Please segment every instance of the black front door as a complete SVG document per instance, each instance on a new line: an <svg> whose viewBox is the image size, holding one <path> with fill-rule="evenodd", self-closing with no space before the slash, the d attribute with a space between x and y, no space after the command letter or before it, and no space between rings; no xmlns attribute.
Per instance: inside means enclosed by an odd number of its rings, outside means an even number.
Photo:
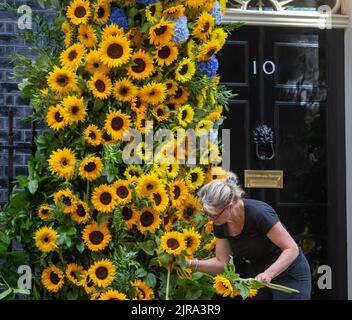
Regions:
<svg viewBox="0 0 352 320"><path fill-rule="evenodd" d="M313 298L345 298L347 279L342 274L346 267L345 234L338 228L344 225L345 214L344 207L338 204L345 199L344 194L336 191L333 186L340 183L339 167L344 156L342 146L338 147L343 136L343 126L340 122L339 114L343 113L343 101L339 100L343 86L343 61L343 56L336 61L337 56L331 56L331 45L342 46L334 49L343 51L343 31L293 28L243 27L234 32L229 38L219 58L221 81L237 95L231 102L223 128L231 128L231 169L238 175L242 186L245 181L245 170L283 170L283 188L245 188L247 196L267 202L275 208L286 227L303 249L311 265L313 281ZM318 288L319 269L323 264L332 268L332 290ZM267 143L255 143L266 138ZM341 80L340 87L333 83Z"/></svg>

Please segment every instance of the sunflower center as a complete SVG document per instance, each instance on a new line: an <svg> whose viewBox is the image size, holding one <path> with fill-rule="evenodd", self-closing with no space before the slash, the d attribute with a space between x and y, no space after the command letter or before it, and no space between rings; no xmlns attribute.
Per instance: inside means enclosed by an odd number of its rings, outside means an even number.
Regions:
<svg viewBox="0 0 352 320"><path fill-rule="evenodd" d="M130 220L132 217L133 213L131 209L127 207L123 207L122 212L123 221L124 220Z"/></svg>
<svg viewBox="0 0 352 320"><path fill-rule="evenodd" d="M54 117L56 122L62 122L64 120L59 111L55 112L55 113Z"/></svg>
<svg viewBox="0 0 352 320"><path fill-rule="evenodd" d="M191 179L192 183L196 182L198 180L198 176L197 173L191 173Z"/></svg>
<svg viewBox="0 0 352 320"><path fill-rule="evenodd" d="M171 110L175 110L175 104L173 103L167 103L167 107Z"/></svg>
<svg viewBox="0 0 352 320"><path fill-rule="evenodd" d="M71 206L71 198L67 196L63 196L63 203L67 206Z"/></svg>
<svg viewBox="0 0 352 320"><path fill-rule="evenodd" d="M149 92L149 96L153 96L156 95L156 91L154 89Z"/></svg>
<svg viewBox="0 0 352 320"><path fill-rule="evenodd" d="M146 296L146 294L143 289L139 287L138 289L137 287L138 294L139 292L139 297L140 299L144 299Z"/></svg>
<svg viewBox="0 0 352 320"><path fill-rule="evenodd" d="M181 97L183 93L183 92L182 88L178 88L175 93L175 98L177 99Z"/></svg>
<svg viewBox="0 0 352 320"><path fill-rule="evenodd" d="M110 45L109 46L107 50L107 54L110 58L115 59L116 59L120 58L123 54L123 48L120 44L114 43Z"/></svg>
<svg viewBox="0 0 352 320"><path fill-rule="evenodd" d="M58 75L57 82L58 84L63 87L67 85L68 83L68 77L65 75L60 75L59 77Z"/></svg>
<svg viewBox="0 0 352 320"><path fill-rule="evenodd" d="M186 64L184 64L181 68L179 72L179 74L184 75L188 72L188 65Z"/></svg>
<svg viewBox="0 0 352 320"><path fill-rule="evenodd" d="M68 56L69 60L73 61L73 60L77 58L78 55L76 51L74 50L70 52Z"/></svg>
<svg viewBox="0 0 352 320"><path fill-rule="evenodd" d="M141 216L140 219L141 223L143 227L148 227L153 224L154 220L154 216L151 212L147 211L144 211Z"/></svg>
<svg viewBox="0 0 352 320"><path fill-rule="evenodd" d="M210 26L209 22L206 22L203 26L201 30L201 32L205 33L209 30Z"/></svg>
<svg viewBox="0 0 352 320"><path fill-rule="evenodd" d="M107 132L104 132L102 136L105 141L110 141L111 139L111 138L108 134Z"/></svg>
<svg viewBox="0 0 352 320"><path fill-rule="evenodd" d="M187 111L185 110L183 110L181 114L181 119L184 120L186 119L187 115Z"/></svg>
<svg viewBox="0 0 352 320"><path fill-rule="evenodd" d="M161 199L162 201L161 195L158 193L154 193L153 196L154 201L157 206L161 204Z"/></svg>
<svg viewBox="0 0 352 320"><path fill-rule="evenodd" d="M76 280L80 280L74 271L71 271L70 274L70 276Z"/></svg>
<svg viewBox="0 0 352 320"><path fill-rule="evenodd" d="M168 248L172 249L173 250L177 249L180 245L178 241L176 239L172 238L171 238L167 240L167 244Z"/></svg>
<svg viewBox="0 0 352 320"><path fill-rule="evenodd" d="M96 89L100 92L104 92L106 87L104 81L103 81L99 79L99 80L96 81L95 84Z"/></svg>
<svg viewBox="0 0 352 320"><path fill-rule="evenodd" d="M125 86L121 86L120 90L119 88L119 92L122 96L126 96L129 92L129 88Z"/></svg>
<svg viewBox="0 0 352 320"><path fill-rule="evenodd" d="M213 48L209 50L206 55L209 57L213 56L215 53L215 49Z"/></svg>
<svg viewBox="0 0 352 320"><path fill-rule="evenodd" d="M91 232L89 235L89 239L94 245L98 245L99 244L104 240L104 236L102 232L96 230L96 231Z"/></svg>
<svg viewBox="0 0 352 320"><path fill-rule="evenodd" d="M93 140L97 139L96 138L96 134L94 132L90 132L88 135L90 139L91 138Z"/></svg>
<svg viewBox="0 0 352 320"><path fill-rule="evenodd" d="M86 279L86 284L88 288L89 286L89 288L93 286L94 284L94 283L90 277L89 278L89 274Z"/></svg>
<svg viewBox="0 0 352 320"><path fill-rule="evenodd" d="M159 108L157 111L157 115L159 116L163 116L164 114L164 113L163 109Z"/></svg>
<svg viewBox="0 0 352 320"><path fill-rule="evenodd" d="M169 82L167 83L166 84L167 90L170 90L173 86L174 85L170 82Z"/></svg>
<svg viewBox="0 0 352 320"><path fill-rule="evenodd" d="M97 166L96 165L94 162L90 162L84 166L84 170L87 172L91 172L95 170Z"/></svg>
<svg viewBox="0 0 352 320"><path fill-rule="evenodd" d="M81 217L82 217L86 216L86 211L83 205L81 204L80 203L77 207L77 211L76 211L78 216Z"/></svg>
<svg viewBox="0 0 352 320"><path fill-rule="evenodd" d="M141 101L139 97L137 97L135 101L135 107L138 108L141 106Z"/></svg>
<svg viewBox="0 0 352 320"><path fill-rule="evenodd" d="M80 6L76 8L74 12L74 14L77 18L81 18L85 16L86 14L86 9L84 7Z"/></svg>
<svg viewBox="0 0 352 320"><path fill-rule="evenodd" d="M41 212L43 215L47 215L49 212L49 210L47 209L42 209Z"/></svg>
<svg viewBox="0 0 352 320"><path fill-rule="evenodd" d="M60 282L60 278L58 274L52 271L50 274L50 281L55 285L56 285Z"/></svg>
<svg viewBox="0 0 352 320"><path fill-rule="evenodd" d="M101 266L96 269L95 274L96 275L98 279L102 280L106 279L108 275L108 271L106 267Z"/></svg>
<svg viewBox="0 0 352 320"><path fill-rule="evenodd" d="M187 248L190 248L193 244L193 239L191 237L187 237L185 240Z"/></svg>
<svg viewBox="0 0 352 320"><path fill-rule="evenodd" d="M100 64L98 62L94 62L96 63L93 63L93 67L95 68L99 68Z"/></svg>
<svg viewBox="0 0 352 320"><path fill-rule="evenodd" d="M146 189L149 191L153 190L154 186L153 184L149 183L146 185Z"/></svg>
<svg viewBox="0 0 352 320"><path fill-rule="evenodd" d="M156 6L154 5L152 6L151 6L149 10L151 14L152 18L155 14L156 12Z"/></svg>
<svg viewBox="0 0 352 320"><path fill-rule="evenodd" d="M103 192L100 196L100 201L105 205L107 205L111 203L112 199L112 198L111 194L107 192Z"/></svg>
<svg viewBox="0 0 352 320"><path fill-rule="evenodd" d="M111 122L111 126L113 129L113 130L117 131L121 130L121 129L123 126L123 121L120 117L117 117L113 118Z"/></svg>
<svg viewBox="0 0 352 320"><path fill-rule="evenodd" d="M134 72L137 73L141 73L145 70L146 66L146 65L145 61L141 58L138 58L132 61L137 65L131 67Z"/></svg>
<svg viewBox="0 0 352 320"><path fill-rule="evenodd" d="M100 20L100 18L104 17L105 12L104 8L100 6L98 9L97 14L97 16Z"/></svg>
<svg viewBox="0 0 352 320"><path fill-rule="evenodd" d="M159 50L158 51L158 56L162 59L167 59L170 55L171 51L169 46L164 46Z"/></svg>
<svg viewBox="0 0 352 320"><path fill-rule="evenodd" d="M194 212L194 209L191 207L189 207L185 209L184 212L186 217L192 217Z"/></svg>
<svg viewBox="0 0 352 320"><path fill-rule="evenodd" d="M174 198L176 201L179 197L181 193L181 190L179 186L174 186L173 192L174 194Z"/></svg>
<svg viewBox="0 0 352 320"><path fill-rule="evenodd" d="M129 194L128 188L125 186L120 186L117 190L117 195L121 198L126 198Z"/></svg>
<svg viewBox="0 0 352 320"><path fill-rule="evenodd" d="M43 242L47 243L51 241L50 240L48 236L46 236L43 238Z"/></svg>
<svg viewBox="0 0 352 320"><path fill-rule="evenodd" d="M154 29L155 34L158 36L159 36L165 33L167 29L167 26L163 25L164 26L160 26Z"/></svg>
<svg viewBox="0 0 352 320"><path fill-rule="evenodd" d="M79 109L79 107L77 106L73 106L71 109L71 113L74 115L78 113Z"/></svg>

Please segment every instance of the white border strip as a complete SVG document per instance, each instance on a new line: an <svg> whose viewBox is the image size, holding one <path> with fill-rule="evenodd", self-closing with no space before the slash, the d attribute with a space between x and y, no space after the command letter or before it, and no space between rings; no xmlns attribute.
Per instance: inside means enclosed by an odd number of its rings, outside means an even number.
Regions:
<svg viewBox="0 0 352 320"><path fill-rule="evenodd" d="M228 23L243 22L250 27L251 25L260 26L295 27L307 27L325 29L328 23L330 22L332 28L343 29L347 28L349 24L349 15L332 14L330 18L325 14L314 11L311 12L307 11L254 11L227 8L223 19L223 23Z"/></svg>

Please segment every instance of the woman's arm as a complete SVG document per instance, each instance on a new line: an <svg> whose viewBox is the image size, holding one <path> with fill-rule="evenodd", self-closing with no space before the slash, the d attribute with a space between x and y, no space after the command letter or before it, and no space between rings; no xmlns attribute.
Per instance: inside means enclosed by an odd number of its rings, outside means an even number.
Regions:
<svg viewBox="0 0 352 320"><path fill-rule="evenodd" d="M192 259L188 259L186 262L188 267L191 267L197 271L213 274L223 273L225 265L229 262L231 253L231 249L229 243L227 239L222 239L216 238L216 256L213 258L204 260Z"/></svg>
<svg viewBox="0 0 352 320"><path fill-rule="evenodd" d="M277 222L269 231L266 236L277 246L282 250L282 253L274 263L262 273L257 275L256 279L265 282L269 282L288 268L297 257L299 253L299 249L297 244L288 232L283 226L281 222Z"/></svg>

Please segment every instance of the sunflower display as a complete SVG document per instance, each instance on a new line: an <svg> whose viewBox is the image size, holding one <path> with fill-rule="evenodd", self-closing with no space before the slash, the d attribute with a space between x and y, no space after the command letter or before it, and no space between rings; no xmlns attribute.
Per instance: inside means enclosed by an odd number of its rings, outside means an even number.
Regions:
<svg viewBox="0 0 352 320"><path fill-rule="evenodd" d="M214 292L209 276L189 275L186 285L179 285L177 279L187 273L179 270L187 258L213 258L216 240L195 192L208 181L224 178L220 163L199 162L212 155L215 160L221 160L221 154L216 141L208 142L209 150L196 157L196 165L185 162L192 142L187 135L187 130L194 130L199 135L219 128L223 118L223 108L228 104L229 94L223 87L217 74L219 63L216 57L226 40L227 33L220 25L226 1L207 0L132 0L122 1L100 0L69 0L61 3L57 19L63 38L47 36L61 48L43 48L38 63L27 64L34 76L27 77L21 88L25 88L25 97L30 92L34 109L32 117L40 123L44 119L49 128L37 139L38 151L30 161L30 180L20 179L25 195L14 199L21 200L20 219L9 218L13 224L9 230L26 230L17 234L7 235L20 242L31 261L40 261L42 283L34 282L34 292L42 298L65 299L75 297L79 299L106 300L183 298L194 294L201 299L210 299ZM155 132L168 128L171 137L159 139ZM28 223L23 212L28 213Z"/></svg>

